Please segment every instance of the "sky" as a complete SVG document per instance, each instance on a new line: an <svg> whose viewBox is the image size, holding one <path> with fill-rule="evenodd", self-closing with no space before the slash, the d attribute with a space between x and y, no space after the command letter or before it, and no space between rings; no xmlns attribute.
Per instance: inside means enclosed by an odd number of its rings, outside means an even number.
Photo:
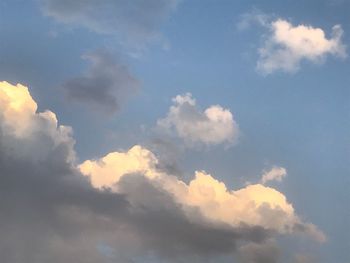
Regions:
<svg viewBox="0 0 350 263"><path fill-rule="evenodd" d="M230 1L226 0L0 0L0 256L3 263L80 263L217 262L228 263L350 263L350 167L350 58L350 0Z"/></svg>

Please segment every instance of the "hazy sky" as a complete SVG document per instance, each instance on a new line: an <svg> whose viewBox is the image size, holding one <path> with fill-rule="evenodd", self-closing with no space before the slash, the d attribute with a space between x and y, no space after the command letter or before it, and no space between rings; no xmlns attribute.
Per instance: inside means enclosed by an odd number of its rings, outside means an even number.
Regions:
<svg viewBox="0 0 350 263"><path fill-rule="evenodd" d="M350 258L350 59L350 0L273 1L178 0L0 0L0 259L4 263L197 262L277 263L350 263Z"/></svg>

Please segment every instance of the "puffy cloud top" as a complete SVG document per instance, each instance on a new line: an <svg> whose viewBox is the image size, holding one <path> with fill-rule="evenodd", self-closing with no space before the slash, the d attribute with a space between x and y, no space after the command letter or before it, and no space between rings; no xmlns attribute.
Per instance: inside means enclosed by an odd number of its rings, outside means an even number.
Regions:
<svg viewBox="0 0 350 263"><path fill-rule="evenodd" d="M224 143L231 144L236 141L238 134L238 125L234 119L232 114L229 109L225 109L219 105L214 105L209 107L202 112L197 108L195 99L193 99L191 94L189 93L183 95L177 95L173 100L174 105L170 107L168 114L164 119L158 120L157 124L159 128L166 131L175 133L180 138L184 140L187 145L192 146L199 144L210 145L215 145Z"/></svg>
<svg viewBox="0 0 350 263"><path fill-rule="evenodd" d="M107 187L119 192L118 182L124 177L133 174L142 174L147 178L151 180L162 189L172 195L184 210L185 214L192 207L197 208L206 219L212 222L221 222L236 227L242 225L257 226L276 231L282 234L286 234L296 232L301 228L307 233L319 241L324 241L324 234L311 224L303 223L296 214L293 207L282 193L272 188L259 184L249 185L241 189L235 190L228 190L226 185L203 171L196 171L195 177L187 184L176 177L156 170L157 158L148 150L137 145L125 153L117 152L110 153L100 159L92 161L86 161L79 166L81 172L90 178L93 185L98 188ZM187 216L191 217L192 213L187 213Z"/></svg>
<svg viewBox="0 0 350 263"><path fill-rule="evenodd" d="M316 63L322 63L328 54L342 58L347 56L346 51L346 47L342 40L343 31L340 25L333 26L331 38L327 38L325 33L321 28L317 28L307 25L299 25L295 26L289 22L283 19L278 19L268 24L264 19L263 25L269 28L269 32L263 46L259 50L260 57L257 64L257 69L264 74L269 74L275 71L279 70L287 72L295 72L300 68L300 63L304 60Z"/></svg>
<svg viewBox="0 0 350 263"><path fill-rule="evenodd" d="M81 164L79 167L82 173L87 175L91 175L91 181L94 186L98 188L109 187L118 182L122 176L126 174L139 173L145 174L149 177L153 177L154 173L150 171L154 171L157 160L155 156L149 151L145 149L138 145L136 145L126 152L113 152L108 154L104 157L98 160L88 160Z"/></svg>

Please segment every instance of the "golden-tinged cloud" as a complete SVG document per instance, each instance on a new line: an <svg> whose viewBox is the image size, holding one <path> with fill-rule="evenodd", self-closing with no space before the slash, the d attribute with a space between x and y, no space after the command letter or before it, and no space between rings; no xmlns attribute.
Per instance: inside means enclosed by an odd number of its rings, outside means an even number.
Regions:
<svg viewBox="0 0 350 263"><path fill-rule="evenodd" d="M270 187L267 187L261 184L253 184L237 190L229 190L224 183L203 171L196 171L194 178L187 184L183 181L172 175L161 172L156 169L158 161L155 155L148 150L138 145L136 145L126 152L116 152L110 153L98 160L88 160L82 163L79 167L80 171L85 175L89 177L94 187L100 188L107 187L117 192L119 191L118 184L122 177L132 174L141 174L148 178L158 187L172 195L178 204L180 204L187 216L192 217L191 213L187 213L191 207L198 209L203 217L210 222L224 223L236 227L241 225L258 226L275 231L281 234L290 234L298 232L301 229L316 239L321 242L325 240L324 234L311 224L305 223L297 216L292 205L287 200L284 194Z"/></svg>
<svg viewBox="0 0 350 263"><path fill-rule="evenodd" d="M7 82L0 82L0 104L1 114L4 122L8 129L12 129L15 134L19 136L23 134L28 128L31 124L31 120L32 116L37 111L37 105L30 95L27 87L20 84L14 86Z"/></svg>
<svg viewBox="0 0 350 263"><path fill-rule="evenodd" d="M82 173L86 175L90 175L91 182L94 187L100 188L107 187L111 187L120 180L121 177L126 174L141 173L150 178L155 177L154 166L157 162L157 160L153 154L149 150L144 149L140 146L136 145L127 152L124 153L120 152L116 152L110 153L105 156L97 161L92 160L88 160L81 164L79 168Z"/></svg>
<svg viewBox="0 0 350 263"><path fill-rule="evenodd" d="M41 149L38 146L40 139L39 134L47 136L52 139L54 143L53 148L63 143L69 148L69 159L75 159L75 154L73 149L74 141L72 137L71 138L72 129L67 126L59 125L55 113L51 112L51 111L37 112L37 105L29 93L28 88L20 84L13 85L3 80L0 84L0 125L3 132L11 137L19 139L24 139L29 142L25 145L20 146L16 142L16 145L28 154L34 156L45 155L45 149ZM36 153L33 153L34 147ZM5 143L12 143L8 141ZM11 146L12 149L15 146Z"/></svg>
<svg viewBox="0 0 350 263"><path fill-rule="evenodd" d="M9 263L18 260L17 255L30 258L29 262L38 262L38 256L44 255L49 261L54 258L68 262L80 255L79 248L84 250L84 262L100 262L104 260L104 256L95 251L97 244L102 241L118 252L128 250L125 255L134 255L136 250L144 255L151 251L161 257L192 255L206 256L237 252L237 245L243 244L238 253L253 252L257 255L273 250L273 246L269 246L268 239L278 234L287 234L304 233L320 241L325 241L324 234L313 225L302 221L283 193L261 184L252 184L236 190L231 190L222 182L204 171L196 171L192 180L187 183L168 172L158 169L161 165L159 159L150 151L139 144L124 152L112 152L97 160L88 160L76 167L74 144L70 127L59 125L55 115L52 111L37 112L37 106L26 86L0 82L0 162L1 168L0 201L0 210L7 211L6 216L0 218L2 229L6 236L16 236L0 245L0 254L7 253ZM57 246L57 240L64 245ZM33 243L28 250L27 243Z"/></svg>

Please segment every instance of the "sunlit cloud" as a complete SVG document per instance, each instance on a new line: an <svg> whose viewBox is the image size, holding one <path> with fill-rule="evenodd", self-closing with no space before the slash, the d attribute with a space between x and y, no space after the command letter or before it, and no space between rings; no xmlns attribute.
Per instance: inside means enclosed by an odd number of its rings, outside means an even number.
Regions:
<svg viewBox="0 0 350 263"><path fill-rule="evenodd" d="M147 257L149 250L160 260L165 259L170 262L176 262L179 258L191 260L194 255L202 259L219 255L230 256L237 253L244 259L244 251L253 250L259 255L260 251L269 251L270 240L280 235L296 236L302 234L321 242L325 241L325 236L315 225L305 222L297 215L293 206L282 192L258 183L231 191L224 183L205 171L197 170L189 183L163 170L159 170L159 160L155 154L140 145L136 145L127 151L112 152L101 158L85 161L78 166L74 145L75 141L70 127L60 125L54 113L50 111L39 112L36 103L25 86L0 81L0 161L2 169L1 173L0 200L0 209L7 212L0 220L1 230L5 239L1 239L0 251L6 262L15 262L18 254L30 263L39 262L44 258L52 262L71 262L78 257L88 263L101 262L108 256L115 260L125 261L136 256Z"/></svg>
<svg viewBox="0 0 350 263"><path fill-rule="evenodd" d="M82 173L89 177L93 185L99 189L110 188L118 192L118 182L125 176L136 174L141 174L152 181L163 190L174 196L176 201L182 206L185 213L189 208L194 207L198 209L204 217L212 222L221 222L238 228L241 225L258 226L278 232L282 234L289 234L300 231L305 232L317 240L323 242L325 238L322 232L312 225L308 224L302 222L295 213L293 206L287 200L284 194L272 188L259 184L249 185L241 189L235 190L229 190L224 183L203 171L196 171L193 179L187 184L176 177L156 170L158 160L155 155L146 149L137 145L126 152L116 152L110 153L100 159L94 160L88 160L82 163L79 167ZM265 180L271 180L279 178L280 171L277 168L271 172L269 176L265 176ZM280 168L283 173L283 168Z"/></svg>
<svg viewBox="0 0 350 263"><path fill-rule="evenodd" d="M145 43L159 39L161 37L158 31L162 24L175 9L180 1L178 0L156 0L149 4L139 0L130 2L107 0L94 0L86 1L78 0L72 1L50 0L40 0L42 10L45 15L51 17L61 23L75 27L83 27L100 34L118 36L120 43L131 45L137 47L143 46Z"/></svg>
<svg viewBox="0 0 350 263"><path fill-rule="evenodd" d="M189 92L185 94L176 96L173 100L173 104L170 108L166 117L157 121L157 128L183 139L187 146L206 145L208 146L222 144L231 145L237 140L239 132L238 125L234 119L233 115L229 109L226 109L219 105L213 105L202 111L198 108L196 101Z"/></svg>
<svg viewBox="0 0 350 263"><path fill-rule="evenodd" d="M240 21L237 26L241 30L247 29L250 25L255 24L262 26L266 31L263 35L263 44L258 50L259 57L257 63L257 71L264 75L268 75L278 71L293 73L297 72L300 68L303 62L309 62L315 64L323 64L329 56L343 59L347 57L346 46L342 40L344 32L341 25L334 25L329 38L322 28L315 27L311 25L303 24L295 25L283 18L275 18L256 10L253 12L242 15Z"/></svg>

